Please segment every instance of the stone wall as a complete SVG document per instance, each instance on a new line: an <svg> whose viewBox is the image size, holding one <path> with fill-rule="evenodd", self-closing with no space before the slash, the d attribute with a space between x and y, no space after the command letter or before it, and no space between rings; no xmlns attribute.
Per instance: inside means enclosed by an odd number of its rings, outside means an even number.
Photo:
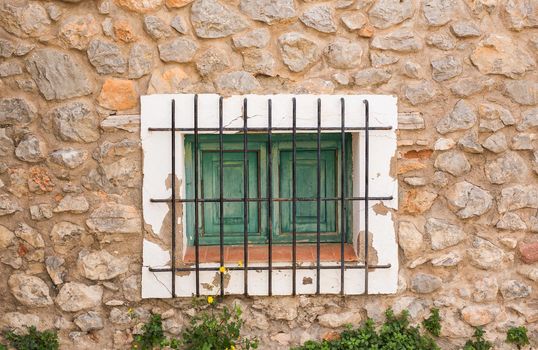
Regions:
<svg viewBox="0 0 538 350"><path fill-rule="evenodd" d="M57 328L64 348L125 348L150 312L162 312L166 330L175 335L192 313L189 300L140 300L141 243L144 232L141 217L141 155L138 129L139 95L174 92L265 93L292 92L393 94L399 98L400 124L397 169L400 181L400 210L396 214L401 252L400 288L397 295L360 297L230 298L225 301L242 303L247 321L246 333L261 337L263 349L285 349L291 344L325 336L348 322L357 323L368 316L380 320L383 308L409 309L414 320L419 322L433 305L441 309L443 327L442 348L455 349L473 332L471 326L483 325L500 350L508 326L526 324L538 348L538 155L536 135L538 124L538 1L530 0L339 0L323 2L311 0L162 0L42 1L0 0L0 310L2 326L36 325L40 328Z"/></svg>

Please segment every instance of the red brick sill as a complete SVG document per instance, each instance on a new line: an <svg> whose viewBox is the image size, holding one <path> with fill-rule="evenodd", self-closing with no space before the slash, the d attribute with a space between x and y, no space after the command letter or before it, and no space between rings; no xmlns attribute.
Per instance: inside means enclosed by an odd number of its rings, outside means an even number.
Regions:
<svg viewBox="0 0 538 350"><path fill-rule="evenodd" d="M341 247L339 243L322 243L320 246L320 261L324 262L329 261L340 261L340 252ZM297 262L316 262L317 252L315 244L297 244L296 251ZM220 246L199 246L199 259L200 263L220 263ZM249 263L268 263L268 245L252 245L248 247ZM238 264L243 262L244 258L243 246L224 246L224 260L226 264ZM272 254L272 262L292 262L292 245L273 245ZM351 244L344 244L344 261L349 262L357 262L358 258ZM183 260L184 263L189 264L195 263L195 247L189 246Z"/></svg>

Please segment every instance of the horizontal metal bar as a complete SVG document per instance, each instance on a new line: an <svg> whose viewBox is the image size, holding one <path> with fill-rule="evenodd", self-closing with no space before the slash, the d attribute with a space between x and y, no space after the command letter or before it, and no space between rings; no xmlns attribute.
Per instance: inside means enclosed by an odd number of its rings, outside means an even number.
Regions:
<svg viewBox="0 0 538 350"><path fill-rule="evenodd" d="M368 265L368 269L384 269L391 268L391 264L383 264L379 265ZM269 270L270 266L250 266L245 268L250 271L263 270ZM323 265L318 268L322 269L327 270L335 269L340 270L342 266L338 265ZM176 270L178 272L191 272L196 270L196 267L177 267ZM317 269L316 265L304 266L296 265L295 268L301 270L315 270ZM170 268L151 268L150 266L149 271L152 272L170 272L173 270ZM294 267L291 265L287 266L272 266L272 270L292 270ZM199 267L199 271L219 271L221 267L217 266L218 267ZM344 265L344 269L364 269L366 265ZM233 266L229 267L225 266L226 269L232 271L244 271L245 267Z"/></svg>
<svg viewBox="0 0 538 350"><path fill-rule="evenodd" d="M213 203L220 202L220 198L213 198L209 199L198 199L198 203ZM380 196L378 197L368 197L368 200L392 200L394 196ZM166 199L156 199L152 198L149 202L156 203L168 203L172 201L170 198ZM271 201L278 202L291 202L295 200L292 198L272 198ZM295 201L300 202L316 202L318 198L296 198ZM242 202L245 200L241 198L224 198L222 202ZM247 201L250 202L260 202L267 201L269 198L248 198ZM338 201L342 199L341 197L327 197L319 199L322 201ZM366 200L366 197L345 197L344 200L357 201ZM176 202L189 203L193 203L196 201L193 199L176 199Z"/></svg>
<svg viewBox="0 0 538 350"><path fill-rule="evenodd" d="M288 131L290 132L294 129L291 127L274 127L269 129L268 127L249 127L246 132L266 132L270 130L273 131ZM221 130L218 128L196 128L200 132L213 132L217 133ZM316 127L297 127L295 131L310 131L314 132L319 129ZM368 130L392 130L392 126L378 126L376 127L369 127ZM347 131L363 131L367 129L364 127L346 127L342 130ZM320 131L342 131L341 127L322 127ZM169 128L149 127L147 131L170 131L173 129ZM232 128L223 128L223 131L243 132L245 128L234 127ZM173 130L180 132L194 132L194 128L176 128Z"/></svg>

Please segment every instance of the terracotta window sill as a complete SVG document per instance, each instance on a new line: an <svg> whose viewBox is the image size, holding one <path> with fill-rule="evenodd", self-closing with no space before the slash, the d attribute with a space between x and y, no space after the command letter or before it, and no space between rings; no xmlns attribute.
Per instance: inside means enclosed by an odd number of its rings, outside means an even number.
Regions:
<svg viewBox="0 0 538 350"><path fill-rule="evenodd" d="M320 261L324 262L329 261L340 261L340 251L341 247L339 243L322 243L320 246ZM199 259L200 263L220 263L220 246L199 246ZM316 262L316 244L298 244L296 251L297 262ZM267 263L268 259L268 247L265 245L253 245L248 247L249 263ZM244 260L243 246L224 246L224 258L225 264L238 264ZM292 262L292 246L291 245L273 245L272 254L272 261L277 263L280 262ZM358 258L351 244L344 244L344 261L349 262L357 262ZM189 246L184 258L184 263L190 264L195 263L195 247Z"/></svg>

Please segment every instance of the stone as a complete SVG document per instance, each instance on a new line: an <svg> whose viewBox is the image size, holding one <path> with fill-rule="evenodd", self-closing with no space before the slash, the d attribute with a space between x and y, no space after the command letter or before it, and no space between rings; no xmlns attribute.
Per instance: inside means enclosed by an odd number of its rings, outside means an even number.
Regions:
<svg viewBox="0 0 538 350"><path fill-rule="evenodd" d="M483 103L479 105L478 112L479 117L480 115L480 131L488 131L495 132L506 126L515 124L515 119L509 110L499 105L491 103Z"/></svg>
<svg viewBox="0 0 538 350"><path fill-rule="evenodd" d="M12 245L16 242L14 233L6 227L2 225L0 225L0 249L5 249Z"/></svg>
<svg viewBox="0 0 538 350"><path fill-rule="evenodd" d="M431 60L432 72L432 76L435 81L443 81L451 79L461 74L463 69L462 66L462 62L452 55L448 55L443 57Z"/></svg>
<svg viewBox="0 0 538 350"><path fill-rule="evenodd" d="M136 208L131 206L110 202L102 204L92 212L86 223L89 229L95 232L104 233L126 233L140 233L142 228L141 218Z"/></svg>
<svg viewBox="0 0 538 350"><path fill-rule="evenodd" d="M471 170L471 166L463 152L455 150L442 153L437 157L434 164L435 168L440 170L445 171L455 176L461 176L467 173Z"/></svg>
<svg viewBox="0 0 538 350"><path fill-rule="evenodd" d="M425 128L425 122L423 117L420 112L402 112L398 114L398 130L420 130Z"/></svg>
<svg viewBox="0 0 538 350"><path fill-rule="evenodd" d="M441 26L449 22L453 17L455 11L456 3L454 0L425 0L422 4L423 13L427 23L431 26Z"/></svg>
<svg viewBox="0 0 538 350"><path fill-rule="evenodd" d="M474 291L472 295L475 302L485 302L496 301L499 287L497 280L493 277L485 277L478 280L474 284Z"/></svg>
<svg viewBox="0 0 538 350"><path fill-rule="evenodd" d="M104 328L104 322L101 316L97 312L93 311L89 311L79 315L74 319L74 323L84 332L89 332L99 330Z"/></svg>
<svg viewBox="0 0 538 350"><path fill-rule="evenodd" d="M14 52L12 53L16 56L24 56L35 48L35 45L31 43L25 42L19 42L16 47Z"/></svg>
<svg viewBox="0 0 538 350"><path fill-rule="evenodd" d="M80 150L72 148L66 148L62 149L53 151L50 155L50 160L54 163L72 169L76 168L82 165L88 158L88 151Z"/></svg>
<svg viewBox="0 0 538 350"><path fill-rule="evenodd" d="M399 61L399 57L389 55L383 52L371 51L370 54L370 59L372 66L376 68L384 66L391 65L398 62Z"/></svg>
<svg viewBox="0 0 538 350"><path fill-rule="evenodd" d="M336 39L330 43L324 50L324 54L327 59L329 65L335 68L346 69L350 69L358 67L360 64L363 51L361 46L359 43L344 39Z"/></svg>
<svg viewBox="0 0 538 350"><path fill-rule="evenodd" d="M128 70L130 79L131 78L137 79L150 73L153 66L153 60L154 56L153 51L151 47L145 44L139 43L135 43L131 48L128 62L129 70Z"/></svg>
<svg viewBox="0 0 538 350"><path fill-rule="evenodd" d="M8 280L8 285L13 296L22 304L29 307L45 307L53 304L52 298L50 296L48 287L44 281L38 277L25 274L16 273L10 276Z"/></svg>
<svg viewBox="0 0 538 350"><path fill-rule="evenodd" d="M482 145L479 143L478 138L478 134L475 130L471 130L471 131L465 134L458 142L458 144L465 152L477 154L482 153L484 152Z"/></svg>
<svg viewBox="0 0 538 350"><path fill-rule="evenodd" d="M512 181L525 175L528 171L525 161L515 152L510 151L493 161L486 163L485 170L486 177L491 183L498 184L503 184Z"/></svg>
<svg viewBox="0 0 538 350"><path fill-rule="evenodd" d="M431 275L423 273L419 273L414 275L411 281L411 288L415 293L424 294L432 293L442 287L442 283L443 283L442 279L436 276Z"/></svg>
<svg viewBox="0 0 538 350"><path fill-rule="evenodd" d="M417 189L411 189L405 193L402 199L402 203L401 210L405 213L416 215L417 214L421 214L425 212L430 208L437 197L436 193L427 190Z"/></svg>
<svg viewBox="0 0 538 350"><path fill-rule="evenodd" d="M271 25L280 22L288 22L296 17L296 12L293 0L241 0L240 5L240 10L254 20L260 21Z"/></svg>
<svg viewBox="0 0 538 350"><path fill-rule="evenodd" d="M462 181L455 184L447 191L446 196L450 209L452 209L459 218L466 219L472 217L480 216L487 212L492 207L493 198L489 192L466 181Z"/></svg>
<svg viewBox="0 0 538 350"><path fill-rule="evenodd" d="M469 129L475 125L477 118L476 114L472 106L468 104L465 100L459 100L455 105L451 113L443 118L438 122L436 127L437 131L441 134L445 134L456 131Z"/></svg>
<svg viewBox="0 0 538 350"><path fill-rule="evenodd" d="M528 105L530 106L538 104L538 82L533 81L529 80L517 80L515 81L506 81L504 88L504 94L509 97L512 101L522 105Z"/></svg>
<svg viewBox="0 0 538 350"><path fill-rule="evenodd" d="M213 74L221 72L229 68L230 64L228 56L228 53L218 48L210 48L197 57L195 64L197 69L200 75L204 77L210 76Z"/></svg>
<svg viewBox="0 0 538 350"><path fill-rule="evenodd" d="M444 151L452 149L456 144L456 143L453 139L449 138L439 138L434 144L433 149L436 151Z"/></svg>
<svg viewBox="0 0 538 350"><path fill-rule="evenodd" d="M15 50L15 46L11 41L4 39L0 39L0 57L7 58L11 57L13 54Z"/></svg>
<svg viewBox="0 0 538 350"><path fill-rule="evenodd" d="M250 48L261 48L265 47L269 43L270 37L270 31L266 28L261 28L259 29L255 29L241 34L235 35L232 39L233 44L235 48L240 50Z"/></svg>
<svg viewBox="0 0 538 350"><path fill-rule="evenodd" d="M35 82L42 95L48 100L62 100L74 97L83 96L91 94L93 89L89 80L83 69L79 69L84 66L67 54L56 49L45 48L34 51L26 61L26 68Z"/></svg>
<svg viewBox="0 0 538 350"><path fill-rule="evenodd" d="M527 225L525 223L518 214L511 212L506 212L500 219L495 226L499 229L517 231L524 231L527 229Z"/></svg>
<svg viewBox="0 0 538 350"><path fill-rule="evenodd" d="M494 321L499 310L490 306L474 305L470 305L472 306L467 306L461 310L462 319L470 325L476 327L483 326L490 323Z"/></svg>
<svg viewBox="0 0 538 350"><path fill-rule="evenodd" d="M22 65L16 62L10 61L12 62L5 62L1 64L0 65L0 78L8 77L23 74Z"/></svg>
<svg viewBox="0 0 538 350"><path fill-rule="evenodd" d="M318 5L307 8L299 18L303 24L318 31L325 33L332 33L336 32L337 27L336 23L334 19L334 10L330 6L326 5Z"/></svg>
<svg viewBox="0 0 538 350"><path fill-rule="evenodd" d="M341 20L342 22L348 30L352 31L356 31L362 29L368 22L368 18L362 12L358 11L353 11L351 12L347 12L343 14L342 13Z"/></svg>
<svg viewBox="0 0 538 350"><path fill-rule="evenodd" d="M72 102L53 109L47 116L52 120L52 126L54 133L59 140L69 142L77 142L82 143L98 141L100 135L98 130L97 117L86 103L78 102Z"/></svg>
<svg viewBox="0 0 538 350"><path fill-rule="evenodd" d="M414 224L410 222L403 221L399 223L398 232L398 241L399 245L403 250L405 255L408 259L416 256L423 252L423 245L424 241L422 233L418 230Z"/></svg>
<svg viewBox="0 0 538 350"><path fill-rule="evenodd" d="M500 290L501 294L505 300L512 300L520 298L525 298L529 296L532 292L532 287L520 281L516 280L506 280L501 283Z"/></svg>
<svg viewBox="0 0 538 350"><path fill-rule="evenodd" d="M159 68L152 71L147 92L148 94L165 93L174 93L192 91L192 82L184 69L180 67L162 67L164 68ZM137 127L134 131L138 131ZM132 124L132 121L128 122Z"/></svg>
<svg viewBox="0 0 538 350"><path fill-rule="evenodd" d="M89 252L86 250L82 250L78 256L78 262L84 276L91 280L110 280L128 271L128 258L117 258L104 250Z"/></svg>
<svg viewBox="0 0 538 350"><path fill-rule="evenodd" d="M351 81L350 76L344 73L336 72L338 73L335 73L331 76L334 82L338 84L339 85L346 86L350 85Z"/></svg>
<svg viewBox="0 0 538 350"><path fill-rule="evenodd" d="M508 27L513 30L520 31L526 28L534 28L538 27L538 5L534 1L516 0L508 0L503 2L503 13L508 23Z"/></svg>
<svg viewBox="0 0 538 350"><path fill-rule="evenodd" d="M536 139L536 134L532 133L533 134L525 133L520 133L522 134L518 134L514 135L511 141L511 145L510 146L512 150L534 150L534 144L533 144Z"/></svg>
<svg viewBox="0 0 538 350"><path fill-rule="evenodd" d="M191 3L194 0L165 0L165 5L169 8L180 8L185 6Z"/></svg>
<svg viewBox="0 0 538 350"><path fill-rule="evenodd" d="M303 81L294 85L292 92L296 94L318 93L325 94L330 94L334 93L335 87L332 81L320 78L311 78Z"/></svg>
<svg viewBox="0 0 538 350"><path fill-rule="evenodd" d="M407 100L414 106L431 102L435 97L437 95L437 91L434 85L429 81L423 80L417 83L413 83L405 84L404 90L404 94Z"/></svg>
<svg viewBox="0 0 538 350"><path fill-rule="evenodd" d="M90 41L88 46L87 53L90 63L95 67L97 72L100 74L124 73L127 68L127 61L124 57L118 45L107 40L97 38Z"/></svg>
<svg viewBox="0 0 538 350"><path fill-rule="evenodd" d="M21 239L27 243L31 246L35 248L45 248L45 243L43 239L41 234L35 229L31 227L25 223L19 223L16 228L14 232L15 236Z"/></svg>
<svg viewBox="0 0 538 350"><path fill-rule="evenodd" d="M435 258L431 259L431 262L432 266L439 267L452 267L457 265L463 260L463 256L462 256L457 252L449 252L449 253L441 255Z"/></svg>
<svg viewBox="0 0 538 350"><path fill-rule="evenodd" d="M482 92L493 85L494 80L490 79L481 76L479 77L466 77L458 79L456 82L449 87L451 92L457 97L462 98L471 96Z"/></svg>
<svg viewBox="0 0 538 350"><path fill-rule="evenodd" d="M29 133L24 136L18 144L15 149L15 154L18 159L27 162L34 163L43 161L47 155L47 148L43 140L39 138L32 134Z"/></svg>
<svg viewBox="0 0 538 350"><path fill-rule="evenodd" d="M65 263L65 259L55 256L47 256L45 260L45 264L47 272L52 281L55 285L59 285L63 283L66 274L65 269L61 266Z"/></svg>
<svg viewBox="0 0 538 350"><path fill-rule="evenodd" d="M18 312L8 312L3 315L1 324L2 323L3 327L7 327L10 329L18 331L26 331L30 327L34 327L39 328L40 324L40 320L39 316L32 314L25 314Z"/></svg>
<svg viewBox="0 0 538 350"><path fill-rule="evenodd" d="M426 222L425 228L426 232L430 237L431 242L431 246L433 250L440 250L457 245L461 242L466 238L466 234L459 226L450 223L444 220L435 218L429 218Z"/></svg>
<svg viewBox="0 0 538 350"><path fill-rule="evenodd" d="M113 22L112 27L112 31L109 27L109 23L107 20L106 25L107 29L103 28L103 30L107 36L113 36L117 40L127 43L138 41L138 37L135 32L129 20L125 19L118 19ZM103 22L103 27L105 27L105 22Z"/></svg>
<svg viewBox="0 0 538 350"><path fill-rule="evenodd" d="M185 38L176 38L163 43L158 45L159 53L161 60L165 62L171 62L184 63L192 61L192 60L198 49L198 45L193 41L189 39Z"/></svg>
<svg viewBox="0 0 538 350"><path fill-rule="evenodd" d="M411 30L407 28L401 28L385 34L376 35L373 39L371 43L371 47L382 50L390 50L404 53L408 53L420 51L423 47L423 43L417 34Z"/></svg>
<svg viewBox="0 0 538 350"><path fill-rule="evenodd" d="M149 36L156 40L169 37L172 33L172 32L168 24L164 22L164 20L157 16L153 15L145 15L143 21L143 25L144 29Z"/></svg>
<svg viewBox="0 0 538 350"><path fill-rule="evenodd" d="M432 33L426 37L426 43L429 45L445 51L453 50L456 46L456 42L453 37L448 34L440 31Z"/></svg>
<svg viewBox="0 0 538 350"><path fill-rule="evenodd" d="M374 86L378 86L386 83L390 80L392 76L390 72L384 69L380 68L367 68L357 72L353 75L354 85L361 87Z"/></svg>
<svg viewBox="0 0 538 350"><path fill-rule="evenodd" d="M481 41L473 52L470 57L472 62L479 70L482 74L499 74L511 78L517 78L536 67L536 62L529 52L515 45L513 40L506 36L502 35L494 35L492 34Z"/></svg>
<svg viewBox="0 0 538 350"><path fill-rule="evenodd" d="M529 130L529 129L538 127L538 108L534 108L532 109L526 110L522 112L522 118L521 122L517 124L516 129L519 131L524 131Z"/></svg>
<svg viewBox="0 0 538 350"><path fill-rule="evenodd" d="M86 199L83 195L74 196L70 194L68 194L61 199L56 207L53 211L56 213L68 212L76 214L86 213L89 209L89 204Z"/></svg>
<svg viewBox="0 0 538 350"><path fill-rule="evenodd" d="M243 66L244 70L253 74L260 74L270 76L276 75L276 62L270 51L262 49L257 49L253 48L242 51L243 57Z"/></svg>
<svg viewBox="0 0 538 350"><path fill-rule="evenodd" d="M521 260L526 263L528 264L532 264L536 262L538 262L538 241L533 241L535 242L520 242L518 245L518 251L521 256Z"/></svg>
<svg viewBox="0 0 538 350"><path fill-rule="evenodd" d="M308 68L319 59L319 52L318 47L315 41L298 32L291 32L281 35L278 39L279 49L284 63L292 72L300 72Z"/></svg>
<svg viewBox="0 0 538 350"><path fill-rule="evenodd" d="M357 311L344 311L346 312L334 313L329 313L323 314L318 316L318 321L321 326L329 328L338 328L348 324L352 325L356 325L360 323L362 319L361 314Z"/></svg>
<svg viewBox="0 0 538 350"><path fill-rule="evenodd" d="M429 183L427 178L423 177L406 177L405 179L404 177L404 182L409 185L412 186L416 187L421 186L425 186Z"/></svg>
<svg viewBox="0 0 538 350"><path fill-rule="evenodd" d="M37 205L31 205L29 209L32 220L40 221L49 219L53 216L53 212L52 207L50 204L41 204Z"/></svg>
<svg viewBox="0 0 538 350"><path fill-rule="evenodd" d="M234 72L226 73L219 75L215 81L215 86L219 93L224 94L243 94L252 93L260 89L261 87L259 83L253 75L247 72L243 71L236 71Z"/></svg>
<svg viewBox="0 0 538 350"><path fill-rule="evenodd" d="M500 197L498 201L498 209L501 214L507 211L520 209L523 208L538 208L538 187L531 185L515 185L510 187L506 187L501 190Z"/></svg>
<svg viewBox="0 0 538 350"><path fill-rule="evenodd" d="M107 78L103 84L102 88L97 100L102 107L112 110L125 110L135 108L138 104L139 95L136 89L136 85L134 81L121 79Z"/></svg>
<svg viewBox="0 0 538 350"><path fill-rule="evenodd" d="M485 139L483 143L483 147L490 151L494 153L501 153L507 150L508 148L508 144L505 136L503 132L498 132L491 135L487 138Z"/></svg>
<svg viewBox="0 0 538 350"><path fill-rule="evenodd" d="M8 32L18 37L24 38L28 37L41 38L48 36L50 33L51 22L45 8L37 2L6 0L0 6L0 25Z"/></svg>
<svg viewBox="0 0 538 350"><path fill-rule="evenodd" d="M519 266L517 272L523 276L535 282L538 282L538 267L534 267L526 265Z"/></svg>
<svg viewBox="0 0 538 350"><path fill-rule="evenodd" d="M475 23L471 21L458 21L450 25L450 30L456 37L461 38L480 37L481 33L479 26Z"/></svg>
<svg viewBox="0 0 538 350"><path fill-rule="evenodd" d="M130 11L138 13L145 13L152 12L156 10L162 6L163 0L115 0L116 4Z"/></svg>
<svg viewBox="0 0 538 350"><path fill-rule="evenodd" d="M201 38L219 38L228 36L239 32L247 28L248 24L240 14L216 0L195 0L191 8L191 22L197 36Z"/></svg>
<svg viewBox="0 0 538 350"><path fill-rule="evenodd" d="M103 291L103 287L96 285L90 286L76 282L70 282L63 285L58 294L55 300L61 310L68 312L75 312L87 309L96 308L100 306L102 299Z"/></svg>
<svg viewBox="0 0 538 350"><path fill-rule="evenodd" d="M256 300L252 306L253 309L262 310L266 313L269 318L277 320L291 321L295 320L298 316L298 309L300 306L298 298L288 297L283 297L279 299L279 303L272 303L268 300L260 299Z"/></svg>
<svg viewBox="0 0 538 350"><path fill-rule="evenodd" d="M92 15L88 14L89 15L70 16L65 19L60 25L58 33L58 37L68 48L72 48L80 50L85 50L93 36L97 35L99 32L99 27L95 19Z"/></svg>
<svg viewBox="0 0 538 350"><path fill-rule="evenodd" d="M0 126L19 125L23 125L31 123L37 115L37 110L33 103L29 102L22 98L14 97L10 98L0 98Z"/></svg>
<svg viewBox="0 0 538 350"><path fill-rule="evenodd" d="M181 16L177 15L178 16L174 16L170 22L170 26L179 33L181 34L185 34L188 32L188 28L186 23L184 19Z"/></svg>
<svg viewBox="0 0 538 350"><path fill-rule="evenodd" d="M123 294L125 299L133 302L137 302L141 300L141 289L140 291L141 283L140 279L138 275L133 275L124 279L122 285Z"/></svg>
<svg viewBox="0 0 538 350"><path fill-rule="evenodd" d="M477 236L473 239L471 247L467 249L467 253L471 261L471 264L479 268L484 270L497 269L501 267L503 261L504 255L503 251L499 248L490 242Z"/></svg>
<svg viewBox="0 0 538 350"><path fill-rule="evenodd" d="M368 12L370 23L377 28L386 29L413 17L415 10L415 8L412 0L383 0L375 2Z"/></svg>

